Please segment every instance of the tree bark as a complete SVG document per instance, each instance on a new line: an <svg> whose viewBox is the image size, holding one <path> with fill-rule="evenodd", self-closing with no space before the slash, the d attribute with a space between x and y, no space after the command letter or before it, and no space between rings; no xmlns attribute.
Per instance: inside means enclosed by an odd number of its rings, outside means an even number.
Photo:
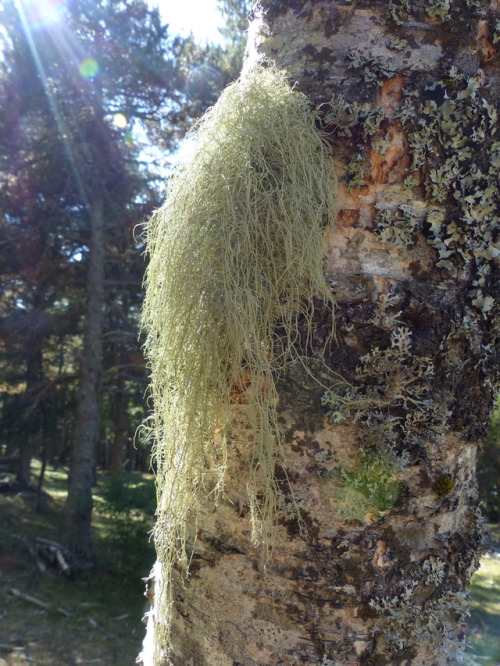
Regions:
<svg viewBox="0 0 500 666"><path fill-rule="evenodd" d="M110 471L115 474L123 470L127 445L127 397L124 372L121 368L118 372L116 391L113 403L113 417L114 431L110 449L109 464ZM120 362L123 363L124 357L123 349L120 349Z"/></svg>
<svg viewBox="0 0 500 666"><path fill-rule="evenodd" d="M493 29L499 10L498 2L423 2L419 3L347 1L264 0L255 3L245 69L264 58L275 62L318 111L331 138L340 187L340 207L335 229L326 235L327 255L325 271L336 299L336 342L327 351L324 368L319 356L330 322L318 309L316 340L303 346L312 358L309 369L297 363L281 381L280 403L287 444L282 468L275 469L283 494L278 537L271 561L265 566L251 540L246 488L250 452L243 441L234 441L228 465L226 492L219 505L202 508L194 530L189 578L176 577L171 659L154 660L155 625L164 622L154 605L154 587L163 584L161 566L156 564L148 585L153 602L141 662L146 664L243 666L313 664L399 664L435 666L454 664L464 647L463 593L477 564L481 538L475 471L477 450L483 436L498 379L499 282L498 221L486 190L498 176L492 171L498 97L498 60Z"/></svg>
<svg viewBox="0 0 500 666"><path fill-rule="evenodd" d="M63 514L61 529L61 539L77 558L77 567L86 568L92 564L93 550L90 529L93 503L92 498L96 459L96 449L100 431L99 387L102 368L101 345L103 318L104 286L104 234L103 201L97 193L91 202L91 235L89 249L89 262L87 280L87 301L84 328L84 338L81 362L77 410L71 457L67 499Z"/></svg>
<svg viewBox="0 0 500 666"><path fill-rule="evenodd" d="M31 484L31 463L33 456L39 447L42 436L43 426L43 406L40 401L39 393L43 387L42 351L40 341L36 340L27 355L26 390L24 398L25 408L22 418L21 432L24 436L24 441L20 444L18 465L16 479L21 488L29 488Z"/></svg>

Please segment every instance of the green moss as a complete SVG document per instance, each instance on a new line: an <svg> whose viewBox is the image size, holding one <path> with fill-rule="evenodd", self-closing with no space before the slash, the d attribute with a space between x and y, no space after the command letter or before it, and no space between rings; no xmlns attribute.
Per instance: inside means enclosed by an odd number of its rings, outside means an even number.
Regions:
<svg viewBox="0 0 500 666"><path fill-rule="evenodd" d="M443 498L449 495L454 489L454 484L451 476L447 474L440 477L437 481L434 486L434 490L439 497Z"/></svg>
<svg viewBox="0 0 500 666"><path fill-rule="evenodd" d="M172 604L171 574L175 563L187 567L186 542L189 526L196 523L196 510L211 492L214 499L224 486L228 437L238 435L236 423L242 423L252 452L248 489L254 540L261 544L266 558L274 530L277 488L273 470L281 451L282 435L278 424L276 376L290 359L298 334L297 319L306 320L306 334L311 334L314 297L334 305L323 274L323 229L332 222L335 214L336 182L331 159L325 158L325 146L305 97L290 88L283 73L259 67L226 89L214 107L209 110L194 129L195 155L171 177L165 205L156 212L146 227L149 256L142 323L147 332L146 351L151 370L151 392L154 408L151 426L158 470L158 503L155 542L164 580L155 599L166 622L160 627L159 650L169 651L169 616Z"/></svg>
<svg viewBox="0 0 500 666"><path fill-rule="evenodd" d="M336 507L345 520L365 522L367 514L377 518L392 508L397 501L400 493L400 483L396 474L394 465L381 455L373 448L361 448L358 456L352 469L341 467L334 469L331 475L335 489L334 496Z"/></svg>

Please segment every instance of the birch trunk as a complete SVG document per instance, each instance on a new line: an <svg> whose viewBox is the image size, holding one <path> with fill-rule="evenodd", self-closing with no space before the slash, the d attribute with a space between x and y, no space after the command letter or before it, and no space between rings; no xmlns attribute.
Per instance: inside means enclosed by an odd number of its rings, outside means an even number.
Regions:
<svg viewBox="0 0 500 666"><path fill-rule="evenodd" d="M177 666L246 666L312 664L400 664L434 666L456 663L464 646L463 593L477 565L481 536L475 475L476 458L498 380L498 226L491 187L496 191L496 110L498 103L497 2L379 2L263 0L254 4L246 68L266 57L288 72L289 80L320 110L324 127L330 132L342 195L335 230L327 234L326 273L336 299L336 342L328 349L324 368L318 355L329 327L328 317L317 314L317 337L306 351L313 357L309 370L323 382L320 386L299 363L281 381L280 406L288 440L282 469L276 468L277 479L289 478L297 502L293 503L283 480L284 506L279 518L280 532L271 561L265 568L252 541L246 498L246 470L250 454L243 441L235 442L229 462L225 498L199 515L188 580L176 579L171 662ZM148 585L153 602L141 661L148 666L154 664L154 625L163 621L154 608L154 586L163 584L161 567L157 564ZM298 517L306 524L307 534L301 534Z"/></svg>

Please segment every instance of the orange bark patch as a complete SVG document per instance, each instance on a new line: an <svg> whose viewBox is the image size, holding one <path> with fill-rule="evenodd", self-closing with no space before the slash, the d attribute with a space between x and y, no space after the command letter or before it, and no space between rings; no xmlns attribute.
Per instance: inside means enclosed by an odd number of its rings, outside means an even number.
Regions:
<svg viewBox="0 0 500 666"><path fill-rule="evenodd" d="M366 228L372 228L373 226L375 215L375 208L373 203L367 203L361 205L360 209L359 220L359 226Z"/></svg>
<svg viewBox="0 0 500 666"><path fill-rule="evenodd" d="M236 382L233 385L230 390L230 398L232 402L239 404L247 404L249 399L247 392L250 388L251 384L251 380L250 376L246 371L242 371Z"/></svg>
<svg viewBox="0 0 500 666"><path fill-rule="evenodd" d="M383 540L377 541L377 546L372 562L375 567L380 568L385 568L394 564L387 558L387 545Z"/></svg>
<svg viewBox="0 0 500 666"><path fill-rule="evenodd" d="M356 227L359 219L359 210L353 209L341 209L338 213L336 220L336 226L339 228Z"/></svg>
<svg viewBox="0 0 500 666"><path fill-rule="evenodd" d="M393 281L389 278L385 276L377 275L373 275L372 277L374 285L379 296L389 292L393 285Z"/></svg>
<svg viewBox="0 0 500 666"><path fill-rule="evenodd" d="M476 37L479 44L482 55L481 64L487 63L489 61L495 56L496 50L491 41L492 36L486 20L482 20L478 22L478 29Z"/></svg>
<svg viewBox="0 0 500 666"><path fill-rule="evenodd" d="M261 395L268 393L269 387L267 379L262 375L251 374L244 370L242 370L238 377L231 387L230 392L230 398L233 403L244 405L249 403L253 395L253 392L256 387Z"/></svg>
<svg viewBox="0 0 500 666"><path fill-rule="evenodd" d="M397 108L399 107L402 95L402 90L406 77L402 75L398 75L384 81L381 87L378 89L375 102L375 106L379 108L383 108L387 117L391 117Z"/></svg>
<svg viewBox="0 0 500 666"><path fill-rule="evenodd" d="M370 154L371 170L371 176L374 183L395 183L402 182L406 174L410 161L407 142L405 134L401 127L397 125L392 125L387 131L385 138L387 144L387 148L384 154L372 150Z"/></svg>
<svg viewBox="0 0 500 666"><path fill-rule="evenodd" d="M359 210L361 204L360 199L360 194L368 188L358 189L354 189L351 194L344 183L339 183L338 190L338 198L339 208L341 209Z"/></svg>

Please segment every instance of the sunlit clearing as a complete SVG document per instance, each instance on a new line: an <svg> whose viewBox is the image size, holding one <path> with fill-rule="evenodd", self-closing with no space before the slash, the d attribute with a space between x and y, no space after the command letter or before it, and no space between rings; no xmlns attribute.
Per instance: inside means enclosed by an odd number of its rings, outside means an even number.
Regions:
<svg viewBox="0 0 500 666"><path fill-rule="evenodd" d="M27 21L33 29L46 26L57 22L61 20L64 14L64 8L67 0L16 0L16 5L18 9L22 7Z"/></svg>
<svg viewBox="0 0 500 666"><path fill-rule="evenodd" d="M95 77L98 73L99 69L99 65L97 61L91 58L85 58L79 65L79 71L82 76L86 78L91 78Z"/></svg>
<svg viewBox="0 0 500 666"><path fill-rule="evenodd" d="M113 117L113 123L117 129L124 129L127 125L128 121L125 115L120 113L116 113Z"/></svg>

